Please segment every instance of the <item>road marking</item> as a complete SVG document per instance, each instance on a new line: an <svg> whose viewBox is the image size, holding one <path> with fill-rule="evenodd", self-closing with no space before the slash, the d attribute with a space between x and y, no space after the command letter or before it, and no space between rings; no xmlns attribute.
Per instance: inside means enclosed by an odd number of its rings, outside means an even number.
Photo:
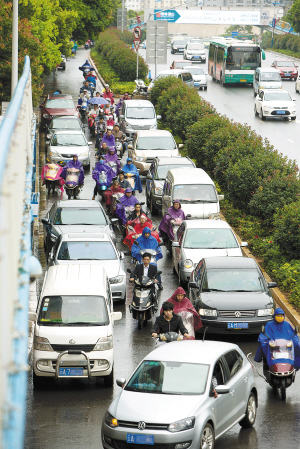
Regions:
<svg viewBox="0 0 300 449"><path fill-rule="evenodd" d="M287 139L290 143L294 143L295 142L290 139Z"/></svg>

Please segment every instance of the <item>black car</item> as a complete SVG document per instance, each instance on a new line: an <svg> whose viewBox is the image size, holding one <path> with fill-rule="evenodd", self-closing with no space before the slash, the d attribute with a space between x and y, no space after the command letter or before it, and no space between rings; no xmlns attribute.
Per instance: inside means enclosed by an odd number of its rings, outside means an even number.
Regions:
<svg viewBox="0 0 300 449"><path fill-rule="evenodd" d="M184 51L184 50L187 44L186 40L173 40L171 44L171 54L182 53L183 55Z"/></svg>
<svg viewBox="0 0 300 449"><path fill-rule="evenodd" d="M267 283L259 266L253 258L241 257L208 257L200 260L192 274L189 283L189 296L200 316L203 323L203 329L207 326L207 331L220 334L229 333L238 334L243 333L260 334L263 325L272 320L272 316L274 312L274 302L269 289L278 286L275 282Z"/></svg>
<svg viewBox="0 0 300 449"><path fill-rule="evenodd" d="M44 218L42 219L44 234L44 247L47 254L49 254L57 239L61 234L76 233L96 233L94 234L104 233L110 236L114 243L116 242L116 237L113 230L112 223L117 222L117 219L110 220L106 214L102 206L98 201L92 200L75 200L71 201L67 200L64 200L55 202Z"/></svg>

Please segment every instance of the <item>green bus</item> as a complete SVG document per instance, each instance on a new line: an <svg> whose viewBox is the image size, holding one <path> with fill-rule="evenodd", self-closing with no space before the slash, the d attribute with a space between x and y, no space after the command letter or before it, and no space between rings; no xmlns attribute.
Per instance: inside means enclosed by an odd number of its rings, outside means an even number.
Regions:
<svg viewBox="0 0 300 449"><path fill-rule="evenodd" d="M218 80L222 85L232 83L241 83L253 85L253 78L256 68L261 66L261 59L265 60L265 53L258 44L254 44L252 40L239 40L231 38L218 37L216 38L212 38L209 48L208 61L208 72L212 77L213 80Z"/></svg>

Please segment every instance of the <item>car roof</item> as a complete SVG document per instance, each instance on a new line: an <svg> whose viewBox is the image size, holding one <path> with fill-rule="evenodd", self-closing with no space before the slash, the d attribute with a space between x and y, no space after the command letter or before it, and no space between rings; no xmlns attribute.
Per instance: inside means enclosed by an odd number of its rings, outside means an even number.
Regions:
<svg viewBox="0 0 300 449"><path fill-rule="evenodd" d="M79 117L74 115L65 115L67 116L61 115L63 116L55 116L51 119L56 121L61 120L65 120L63 119L71 120L69 119L80 121Z"/></svg>
<svg viewBox="0 0 300 449"><path fill-rule="evenodd" d="M53 296L72 295L76 294L79 295L93 295L106 297L107 293L107 285L106 280L107 276L103 266L94 264L65 264L61 265L50 266L46 274L46 281L42 292L43 297L49 295Z"/></svg>
<svg viewBox="0 0 300 449"><path fill-rule="evenodd" d="M257 71L262 72L271 73L269 72L273 73L272 72L276 73L280 73L279 70L273 67L260 67L256 69Z"/></svg>
<svg viewBox="0 0 300 449"><path fill-rule="evenodd" d="M52 99L73 99L71 95L69 94L60 94L52 95L54 94L49 94L48 93L47 100Z"/></svg>
<svg viewBox="0 0 300 449"><path fill-rule="evenodd" d="M170 164L170 165L174 164L178 165L183 164L181 165L187 164L191 165L193 168L193 163L190 158L178 156L173 156L175 157L156 157L155 160L157 161L158 165Z"/></svg>
<svg viewBox="0 0 300 449"><path fill-rule="evenodd" d="M230 225L225 221L220 219L194 219L192 220L184 220L185 226L186 224L186 229L231 229Z"/></svg>
<svg viewBox="0 0 300 449"><path fill-rule="evenodd" d="M130 99L132 100L124 100L124 102L123 102L128 108L133 107L149 107L154 108L153 104L148 100L134 100Z"/></svg>
<svg viewBox="0 0 300 449"><path fill-rule="evenodd" d="M229 256L225 257L212 257L204 258L207 268L233 269L238 269L257 268L257 264L254 258L238 256L237 257L233 256Z"/></svg>
<svg viewBox="0 0 300 449"><path fill-rule="evenodd" d="M210 177L203 169L192 167L184 167L178 168L170 169L168 173L172 175L175 184L205 184L203 183L215 185L213 181Z"/></svg>
<svg viewBox="0 0 300 449"><path fill-rule="evenodd" d="M138 137L143 137L164 136L171 136L173 137L171 133L167 130L137 130L136 133Z"/></svg>
<svg viewBox="0 0 300 449"><path fill-rule="evenodd" d="M147 355L144 360L165 361L176 361L184 363L202 363L211 365L225 353L231 350L239 350L238 346L234 344L220 341L189 341L183 340L162 345Z"/></svg>
<svg viewBox="0 0 300 449"><path fill-rule="evenodd" d="M62 208L89 208L100 208L102 211L103 209L99 201L95 200L79 199L78 199L70 201L71 200L61 200L57 201L56 206Z"/></svg>
<svg viewBox="0 0 300 449"><path fill-rule="evenodd" d="M75 130L59 129L54 133L57 134L68 134L83 135L85 138L85 135L82 130Z"/></svg>
<svg viewBox="0 0 300 449"><path fill-rule="evenodd" d="M158 73L157 76L167 74L167 75L169 74L173 76L173 75L185 73L187 72L187 70L179 68L177 69L172 69L164 70Z"/></svg>
<svg viewBox="0 0 300 449"><path fill-rule="evenodd" d="M289 62L290 64L290 62L294 64L295 65L294 61L290 60L277 60L273 61L276 63L279 62L286 63L284 62Z"/></svg>
<svg viewBox="0 0 300 449"><path fill-rule="evenodd" d="M64 241L102 241L111 242L111 241L108 235L104 233L87 233L84 232L80 233L76 233L62 234L62 236L61 240Z"/></svg>

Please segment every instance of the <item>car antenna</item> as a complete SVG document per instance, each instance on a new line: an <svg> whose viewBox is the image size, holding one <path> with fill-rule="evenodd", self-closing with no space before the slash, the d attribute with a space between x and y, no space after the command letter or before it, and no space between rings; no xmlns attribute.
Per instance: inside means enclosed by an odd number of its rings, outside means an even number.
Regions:
<svg viewBox="0 0 300 449"><path fill-rule="evenodd" d="M207 325L204 329L203 337L202 341L203 343L205 339L205 335L208 328L208 327Z"/></svg>

